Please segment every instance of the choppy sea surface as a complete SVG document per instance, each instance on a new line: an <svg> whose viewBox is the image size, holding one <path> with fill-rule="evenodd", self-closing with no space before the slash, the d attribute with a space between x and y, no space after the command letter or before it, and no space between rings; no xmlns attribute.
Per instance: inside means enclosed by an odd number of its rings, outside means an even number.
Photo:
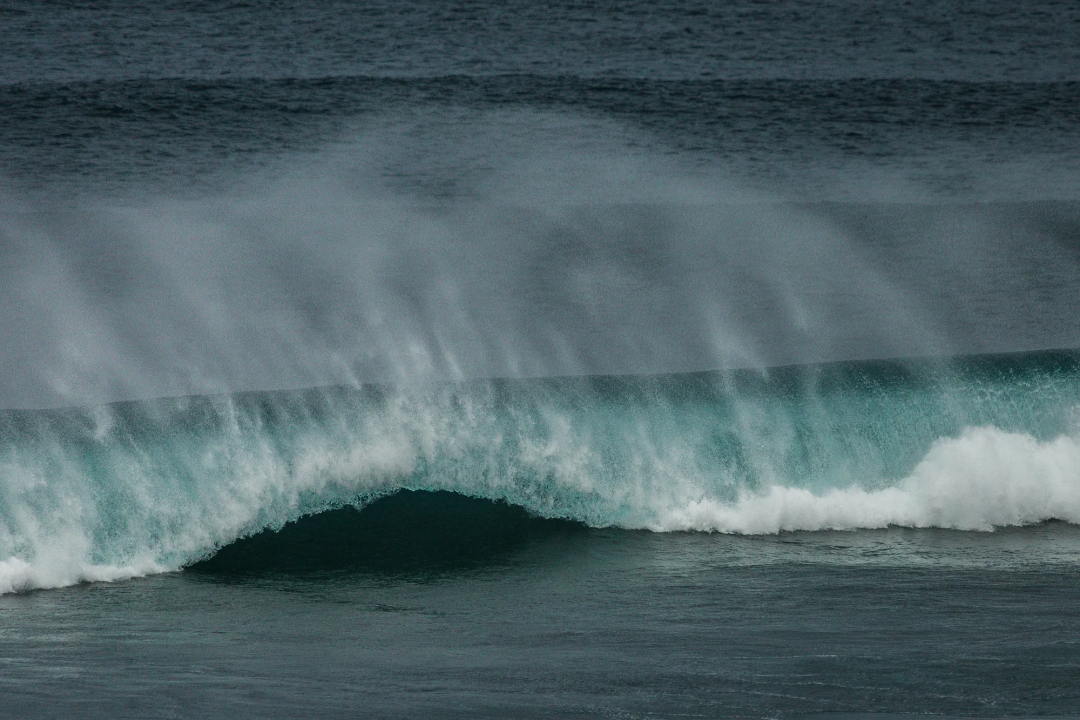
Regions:
<svg viewBox="0 0 1080 720"><path fill-rule="evenodd" d="M762 717L1080 717L1080 25L1074 3L684 2L619 3L114 2L5 4L0 10L0 605L0 715L16 717Z"/></svg>

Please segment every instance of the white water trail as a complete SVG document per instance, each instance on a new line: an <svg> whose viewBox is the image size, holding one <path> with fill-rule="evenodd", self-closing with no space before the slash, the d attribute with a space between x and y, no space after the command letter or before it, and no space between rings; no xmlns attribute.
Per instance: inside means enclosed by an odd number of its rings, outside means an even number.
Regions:
<svg viewBox="0 0 1080 720"><path fill-rule="evenodd" d="M855 486L816 492L801 487L777 485L728 503L711 495L700 477L649 485L628 477L626 487L601 487L589 471L561 453L547 460L574 467L559 473L557 497L547 497L543 488L514 487L520 478L475 478L471 485L458 479L431 478L431 487L481 497L533 497L536 513L563 515L588 495L590 523L662 531L703 531L742 534L774 534L788 531L855 530L893 526L981 531L1058 520L1080 525L1080 440L1068 434L1043 442L1027 434L1007 432L994 427L977 427L935 442L910 475L891 486L872 489ZM122 558L101 558L92 545L90 529L100 512L89 495L68 492L58 500L55 514L23 513L17 527L0 527L0 543L8 557L0 557L0 594L96 581L111 581L173 570L219 546L263 527L277 527L301 514L405 487L416 446L374 442L342 453L325 448L308 454L289 468L251 451L240 474L203 487L195 505L151 500L130 510L135 521L147 513L169 513L175 517L147 520L152 530L128 527L133 534ZM161 529L173 535L156 537ZM626 503L640 505L627 512ZM613 520L597 523L606 514ZM695 491L699 499L686 500Z"/></svg>
<svg viewBox="0 0 1080 720"><path fill-rule="evenodd" d="M874 490L852 486L816 494L806 489L774 485L765 492L743 495L735 504L705 498L662 512L650 528L657 531L697 530L747 534L768 534L786 531L846 530L881 528L892 526L987 531L1006 526L1022 526L1054 519L1080 524L1080 441L1067 435L1043 443L1026 434L1005 432L994 427L968 428L959 438L939 439L910 475L895 486Z"/></svg>

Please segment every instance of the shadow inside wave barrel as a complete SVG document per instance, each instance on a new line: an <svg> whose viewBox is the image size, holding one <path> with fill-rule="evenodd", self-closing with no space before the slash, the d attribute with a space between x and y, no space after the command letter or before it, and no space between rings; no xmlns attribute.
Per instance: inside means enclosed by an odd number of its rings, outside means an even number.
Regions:
<svg viewBox="0 0 1080 720"><path fill-rule="evenodd" d="M512 564L516 553L538 542L556 540L585 533L588 528L573 521L538 518L517 506L440 491L400 491L359 510L349 507L327 511L289 523L277 531L265 530L224 547L213 556L187 568L197 573L222 576L361 574L428 577Z"/></svg>

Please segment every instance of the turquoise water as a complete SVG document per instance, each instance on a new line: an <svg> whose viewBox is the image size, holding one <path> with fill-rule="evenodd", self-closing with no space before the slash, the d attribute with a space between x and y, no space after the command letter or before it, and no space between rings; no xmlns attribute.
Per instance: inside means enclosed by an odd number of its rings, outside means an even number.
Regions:
<svg viewBox="0 0 1080 720"><path fill-rule="evenodd" d="M209 556L238 538L312 514L349 505L356 507L401 490L434 490L509 503L537 517L569 519L591 527L748 533L899 526L976 530L1080 518L1076 471L1080 360L1073 351L927 360L854 362L748 371L646 376L487 381L402 388L379 386L178 398L62 410L6 412L3 418L3 589L18 590L174 570Z"/></svg>

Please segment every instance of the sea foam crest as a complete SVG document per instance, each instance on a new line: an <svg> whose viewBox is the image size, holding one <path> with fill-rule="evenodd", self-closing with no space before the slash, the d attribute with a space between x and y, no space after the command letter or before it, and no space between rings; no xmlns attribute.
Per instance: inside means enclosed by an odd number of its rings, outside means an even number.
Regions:
<svg viewBox="0 0 1080 720"><path fill-rule="evenodd" d="M894 486L873 490L852 486L816 494L803 488L774 485L763 492L742 495L734 504L704 498L664 512L648 528L659 531L691 530L751 534L762 534L802 530L852 530L894 526L989 531L996 527L1026 525L1054 519L1080 524L1080 441L1067 435L1043 443L1026 434L1004 432L992 426L966 429L959 438L939 439L911 475Z"/></svg>
<svg viewBox="0 0 1080 720"><path fill-rule="evenodd" d="M130 566L98 565L77 561L61 548L61 556L53 559L36 558L32 564L15 557L0 561L0 594L36 589L46 589L64 587L85 582L110 582L164 572L170 569L149 561Z"/></svg>
<svg viewBox="0 0 1080 720"><path fill-rule="evenodd" d="M343 505L359 506L400 489L446 491L519 505L537 516L572 519L596 527L751 534L896 526L988 530L1055 519L1080 524L1080 387L1074 355L976 359L947 374L876 364L777 371L764 381L710 374L645 378L585 378L455 385L405 391L388 388L337 388L181 398L58 411L11 411L0 416L0 593L178 570L247 535Z"/></svg>
<svg viewBox="0 0 1080 720"><path fill-rule="evenodd" d="M988 531L996 527L1031 524L1056 519L1080 524L1080 441L1069 435L1042 442L1031 436L988 427L967 428L959 437L938 439L911 474L893 486L872 489L850 486L816 493L801 487L774 485L727 502L704 493L693 499L686 495L696 483L684 483L674 492L636 498L645 505L613 525L662 531L707 531L746 534L765 534L801 530L880 528L888 526L933 527ZM117 563L97 562L86 520L99 509L78 505L70 495L62 505L72 514L63 521L23 517L19 538L13 537L11 526L3 529L5 549L22 545L25 551L0 560L0 593L62 586L91 581L111 581L178 569L186 558L194 558L261 525L276 526L304 511L333 506L364 491L389 492L398 486L384 482L410 465L401 448L383 445L371 447L370 468L364 460L365 452L348 452L338 458L323 449L292 467L250 467L245 476L223 484L204 506L182 510L166 501L158 511L178 514L172 521L154 528L173 527L174 536L163 540L132 530L138 544ZM509 494L494 485L456 488L468 494L502 498ZM559 481L569 496L575 495L572 470ZM318 502L304 504L297 499L310 490L321 494ZM546 512L573 507L556 499ZM592 485L596 479L581 475L579 490ZM137 512L151 511L152 502ZM623 493L622 503L635 496Z"/></svg>

